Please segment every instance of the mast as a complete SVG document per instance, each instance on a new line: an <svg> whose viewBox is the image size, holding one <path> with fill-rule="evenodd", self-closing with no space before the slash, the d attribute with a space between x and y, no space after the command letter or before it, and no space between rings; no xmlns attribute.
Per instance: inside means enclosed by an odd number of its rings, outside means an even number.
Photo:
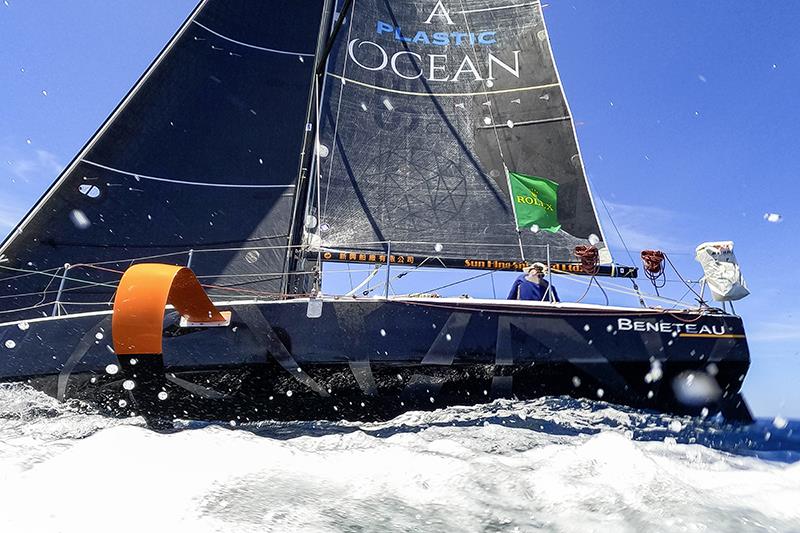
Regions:
<svg viewBox="0 0 800 533"><path fill-rule="evenodd" d="M305 270L305 266L312 259L302 250L305 228L306 215L313 211L314 201L318 194L314 194L320 171L318 149L319 130L318 126L326 72L325 67L332 47L353 0L346 0L334 25L333 18L336 14L335 7L337 0L325 0L315 56L314 73L308 99L306 127L299 167L298 178L286 257L285 276L281 291L285 294L309 293L311 280L308 274L295 274ZM314 268L321 269L321 265L318 260ZM317 213L317 228L321 220ZM316 173L317 181L313 181ZM318 270L317 277L321 277Z"/></svg>

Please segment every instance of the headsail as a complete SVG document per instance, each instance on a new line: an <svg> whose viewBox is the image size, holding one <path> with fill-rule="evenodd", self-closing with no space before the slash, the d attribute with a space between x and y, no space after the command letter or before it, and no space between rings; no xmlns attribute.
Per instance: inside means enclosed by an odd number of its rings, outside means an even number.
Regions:
<svg viewBox="0 0 800 533"><path fill-rule="evenodd" d="M398 254L510 260L545 260L548 245L552 262L574 262L573 248L597 235L603 263L611 262L589 191L570 114L553 60L540 2L469 0L407 0L377 1L355 0L347 26L343 27L330 58L321 123L321 200L318 232L308 241L327 250L385 251L387 240ZM517 230L506 172L510 171L557 184L557 232ZM536 202L535 194L521 201Z"/></svg>
<svg viewBox="0 0 800 533"><path fill-rule="evenodd" d="M72 311L92 310L110 301L121 272L139 257L185 266L191 253L191 266L212 294L233 299L260 297L280 291L294 195L323 6L323 0L252 2L244 0L203 0L117 109L34 208L2 244L0 268L0 322L49 314L57 297Z"/></svg>

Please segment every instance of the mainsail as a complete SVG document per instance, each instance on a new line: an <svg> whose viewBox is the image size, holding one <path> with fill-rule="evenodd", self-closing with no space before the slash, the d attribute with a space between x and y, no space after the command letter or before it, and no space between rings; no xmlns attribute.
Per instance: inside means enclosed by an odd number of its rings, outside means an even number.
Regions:
<svg viewBox="0 0 800 533"><path fill-rule="evenodd" d="M188 262L212 294L229 299L263 297L280 291L300 157L303 146L314 66L323 15L323 0L253 2L245 0L208 0L201 2L168 45L101 128L2 245L0 259L0 322L49 314L66 307L69 312L99 309L111 300L121 272L135 261L147 260L184 265Z"/></svg>
<svg viewBox="0 0 800 533"><path fill-rule="evenodd" d="M352 251L381 252L389 248L398 255L511 260L551 260L555 262L575 262L574 246L597 241L602 263L611 263L586 179L570 113L554 63L540 3L509 0L355 0L330 54L320 121L320 206L312 202L311 211L320 221L306 239L313 247L325 251L324 259L364 257ZM541 178L557 184L558 232L517 230L508 182L508 171Z"/></svg>

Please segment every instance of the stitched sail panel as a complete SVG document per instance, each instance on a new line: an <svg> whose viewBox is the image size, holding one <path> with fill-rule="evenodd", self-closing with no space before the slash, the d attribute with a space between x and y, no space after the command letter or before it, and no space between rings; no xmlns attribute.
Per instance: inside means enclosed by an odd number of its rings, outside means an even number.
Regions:
<svg viewBox="0 0 800 533"><path fill-rule="evenodd" d="M552 261L576 261L571 250L594 235L600 238L599 248L605 247L580 158L570 114L554 64L539 2L460 0L439 2L414 0L380 1L355 0L352 13L339 35L329 63L321 121L322 188L319 231L309 242L331 249L385 250L389 240L395 253L471 258L521 260L520 238L526 259L545 260L548 244ZM560 230L554 233L523 228L518 236L505 170L558 183L557 208ZM521 202L539 202L535 189Z"/></svg>

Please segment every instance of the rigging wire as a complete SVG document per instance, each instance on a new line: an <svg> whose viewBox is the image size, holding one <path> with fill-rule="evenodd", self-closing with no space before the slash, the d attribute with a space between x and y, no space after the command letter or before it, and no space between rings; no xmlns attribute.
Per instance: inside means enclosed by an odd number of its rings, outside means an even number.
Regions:
<svg viewBox="0 0 800 533"><path fill-rule="evenodd" d="M697 296L700 305L706 305L705 301L701 295L691 287L690 283L685 280L669 258L668 254L664 254L666 260L670 265L673 269L682 282Z"/></svg>
<svg viewBox="0 0 800 533"><path fill-rule="evenodd" d="M487 271L480 274L451 283L440 286L429 290L423 291L416 294L428 294L433 292L469 281L476 279L492 274L493 271Z"/></svg>
<svg viewBox="0 0 800 533"><path fill-rule="evenodd" d="M613 227L631 262L631 265L635 265L636 263L620 231L617 226L613 217L603 198L598 192L598 196L606 212ZM597 186L591 185L596 190L597 190ZM589 178L587 174L586 178L589 183Z"/></svg>
<svg viewBox="0 0 800 533"><path fill-rule="evenodd" d="M662 296L646 295L639 292L639 293L627 287L613 283L605 282L606 289L612 292L629 296L647 298L645 299L668 304L687 304L687 302L677 300L661 295ZM588 284L589 282L584 279L584 276L580 275L563 272L554 272L554 276L559 276L572 281L583 284Z"/></svg>

